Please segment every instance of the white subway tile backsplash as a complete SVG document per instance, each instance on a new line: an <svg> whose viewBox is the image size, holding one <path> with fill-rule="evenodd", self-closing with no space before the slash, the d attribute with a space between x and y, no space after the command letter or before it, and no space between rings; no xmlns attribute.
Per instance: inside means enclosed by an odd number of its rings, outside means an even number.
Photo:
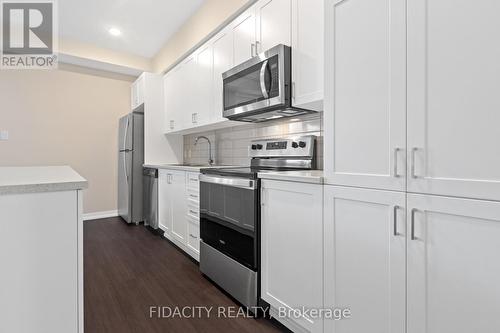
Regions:
<svg viewBox="0 0 500 333"><path fill-rule="evenodd" d="M323 169L323 140L322 113L300 117L296 117L300 120L296 121L287 119L261 123L240 125L240 126L226 128L219 130L192 134L184 136L184 159L186 163L206 163L208 156L208 143L204 140L200 140L198 144L194 147L195 137L202 135L206 136L211 140L215 162L224 165L249 165L250 161L248 150L251 141L257 139L262 139L308 135L317 135L316 149L317 161L317 167Z"/></svg>

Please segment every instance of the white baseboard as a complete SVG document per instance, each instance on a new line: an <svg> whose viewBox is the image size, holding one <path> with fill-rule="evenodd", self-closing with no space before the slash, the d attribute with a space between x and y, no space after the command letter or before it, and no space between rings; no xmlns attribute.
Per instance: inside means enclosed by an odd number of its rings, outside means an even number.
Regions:
<svg viewBox="0 0 500 333"><path fill-rule="evenodd" d="M83 220L85 221L99 219L105 218L114 217L118 216L118 212L117 210L114 210L110 211L105 211L89 213L83 214Z"/></svg>

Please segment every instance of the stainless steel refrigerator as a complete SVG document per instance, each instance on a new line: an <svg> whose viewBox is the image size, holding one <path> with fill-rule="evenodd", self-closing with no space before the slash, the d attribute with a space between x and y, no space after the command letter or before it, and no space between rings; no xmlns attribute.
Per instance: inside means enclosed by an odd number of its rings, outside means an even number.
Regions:
<svg viewBox="0 0 500 333"><path fill-rule="evenodd" d="M143 215L143 174L144 152L144 117L143 108L140 107L131 113L121 118L119 122L119 141L118 174L118 213L126 222L138 224L144 220Z"/></svg>

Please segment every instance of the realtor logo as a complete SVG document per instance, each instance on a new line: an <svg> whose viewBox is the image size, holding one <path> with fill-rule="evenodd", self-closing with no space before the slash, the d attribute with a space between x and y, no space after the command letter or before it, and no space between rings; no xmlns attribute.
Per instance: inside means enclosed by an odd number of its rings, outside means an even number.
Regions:
<svg viewBox="0 0 500 333"><path fill-rule="evenodd" d="M57 67L57 59L55 51L55 47L57 44L55 5L55 0L47 0L41 1L33 0L29 1L21 0L1 0L2 39L1 64L1 69L25 69L42 68L44 69Z"/></svg>

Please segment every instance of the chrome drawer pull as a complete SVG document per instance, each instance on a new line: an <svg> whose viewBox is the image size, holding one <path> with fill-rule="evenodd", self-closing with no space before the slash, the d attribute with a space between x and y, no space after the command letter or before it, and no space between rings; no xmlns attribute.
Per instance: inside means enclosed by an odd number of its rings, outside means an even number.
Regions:
<svg viewBox="0 0 500 333"><path fill-rule="evenodd" d="M398 148L394 148L394 156L393 154L394 162L394 168L393 173L394 171L394 177L398 178L399 177L398 170L398 152L402 149Z"/></svg>
<svg viewBox="0 0 500 333"><path fill-rule="evenodd" d="M412 209L411 212L411 240L415 240L418 238L415 235L415 214L417 210L418 209Z"/></svg>
<svg viewBox="0 0 500 333"><path fill-rule="evenodd" d="M397 210L401 207L397 205L395 205L393 209L393 234L394 236L398 236L400 235L397 230Z"/></svg>

